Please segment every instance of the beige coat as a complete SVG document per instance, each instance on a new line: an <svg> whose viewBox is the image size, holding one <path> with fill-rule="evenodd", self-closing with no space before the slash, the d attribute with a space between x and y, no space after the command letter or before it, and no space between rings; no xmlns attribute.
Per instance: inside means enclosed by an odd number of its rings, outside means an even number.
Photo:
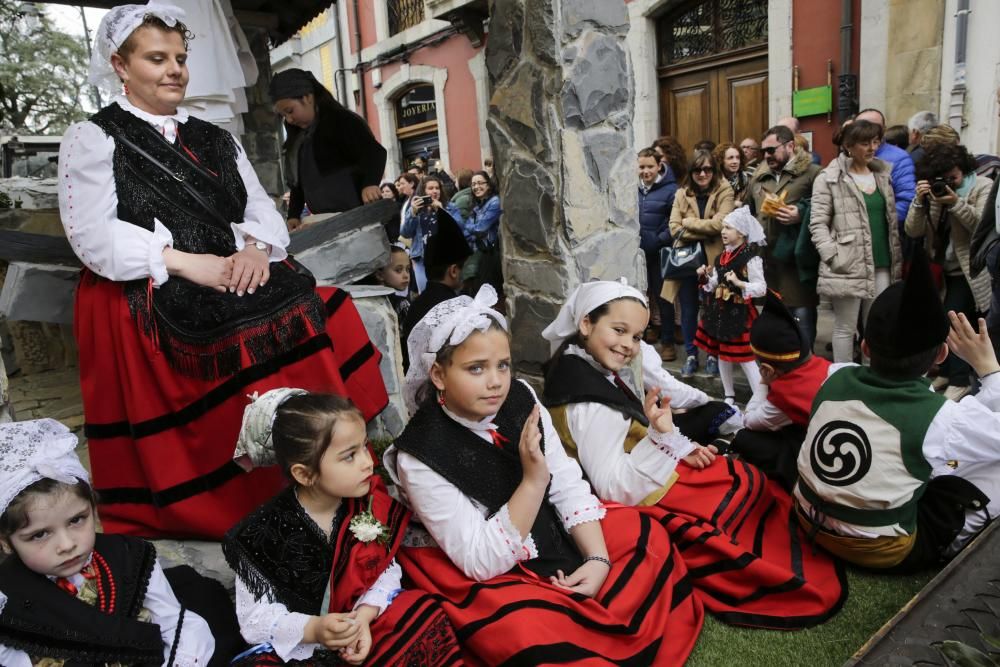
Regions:
<svg viewBox="0 0 1000 667"><path fill-rule="evenodd" d="M985 176L977 175L974 185L966 198L960 198L956 204L948 209L950 220L950 238L959 264L972 290L977 308L981 312L985 312L989 309L991 301L991 282L987 271L982 272L975 278L970 278L970 262L969 249L971 237L983 215L993 182ZM934 230L940 217L941 205L931 201L929 210L920 199L914 198L905 221L905 231L908 236L916 238L925 236L925 246L929 255L934 257Z"/></svg>
<svg viewBox="0 0 1000 667"><path fill-rule="evenodd" d="M817 288L818 294L835 297L875 298L875 271L871 228L864 196L848 172L852 160L844 155L829 164L817 177L813 184L810 223L809 227L812 240L821 258ZM902 258L894 196L890 176L892 166L876 158L869 166L875 176L876 186L885 200L885 210L891 260L891 278L894 282L901 279Z"/></svg>
<svg viewBox="0 0 1000 667"><path fill-rule="evenodd" d="M707 258L707 264L711 266L724 249L721 237L722 221L734 208L734 194L732 188L725 180L720 178L719 184L709 196L706 204L704 217L700 216L695 194L685 187L678 189L671 212L669 224L671 235L674 241L702 240ZM680 283L674 280L664 280L661 297L669 302L673 302L679 289Z"/></svg>

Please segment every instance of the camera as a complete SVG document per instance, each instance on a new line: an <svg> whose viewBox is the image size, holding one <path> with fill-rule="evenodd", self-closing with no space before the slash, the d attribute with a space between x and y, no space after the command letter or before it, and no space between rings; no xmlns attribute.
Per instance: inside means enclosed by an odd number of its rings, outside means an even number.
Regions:
<svg viewBox="0 0 1000 667"><path fill-rule="evenodd" d="M430 204L432 200L433 199L429 196L422 196L414 198L419 201L422 206L426 206Z"/></svg>
<svg viewBox="0 0 1000 667"><path fill-rule="evenodd" d="M949 187L948 182L943 178L937 176L930 185L930 190L933 196L938 198L947 196Z"/></svg>

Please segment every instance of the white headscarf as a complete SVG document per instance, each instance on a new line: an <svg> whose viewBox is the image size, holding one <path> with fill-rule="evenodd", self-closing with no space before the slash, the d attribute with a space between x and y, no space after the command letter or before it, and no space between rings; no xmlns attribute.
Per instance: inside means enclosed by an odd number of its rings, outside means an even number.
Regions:
<svg viewBox="0 0 1000 667"><path fill-rule="evenodd" d="M763 228L757 219L752 215L748 206L742 206L728 214L723 220L723 224L729 226L738 231L745 237L747 245L766 245L766 236Z"/></svg>
<svg viewBox="0 0 1000 667"><path fill-rule="evenodd" d="M245 469L272 465L276 464L272 432L277 410L285 401L294 396L308 394L305 390L293 388L278 388L269 391L259 397L256 393L249 397L251 402L245 409L237 446L232 458Z"/></svg>
<svg viewBox="0 0 1000 667"><path fill-rule="evenodd" d="M53 419L44 419L0 424L0 514L4 513L14 498L30 485L42 479L50 479L67 484L74 485L79 481L89 482L89 476L75 452L79 439L64 425Z"/></svg>
<svg viewBox="0 0 1000 667"><path fill-rule="evenodd" d="M648 307L646 296L636 288L629 286L626 278L622 277L617 281L594 281L580 284L569 296L561 308L555 320L542 331L543 338L550 341L550 354L555 354L564 341L578 332L578 328L583 317L602 305L611 301L626 297L636 299Z"/></svg>
<svg viewBox="0 0 1000 667"><path fill-rule="evenodd" d="M442 302L429 311L415 326L408 337L407 342L410 364L403 383L404 400L411 415L417 412L417 394L430 377L430 370L436 360L437 353L447 344L455 346L461 344L475 331L486 332L494 321L507 331L507 322L503 315L491 307L497 303L498 297L494 287L484 283L474 299L465 295Z"/></svg>
<svg viewBox="0 0 1000 667"><path fill-rule="evenodd" d="M179 7L151 0L147 5L132 4L114 7L102 18L97 31L88 76L88 82L112 93L121 92L121 83L111 63L111 57L131 34L137 28L141 25L146 16L151 15L158 17L168 26L172 27L185 18L185 12Z"/></svg>

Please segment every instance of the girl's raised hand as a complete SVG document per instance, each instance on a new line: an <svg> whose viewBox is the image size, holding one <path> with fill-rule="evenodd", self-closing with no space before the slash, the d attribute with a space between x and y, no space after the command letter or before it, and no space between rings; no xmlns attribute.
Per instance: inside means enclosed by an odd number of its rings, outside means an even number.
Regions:
<svg viewBox="0 0 1000 667"><path fill-rule="evenodd" d="M699 445L695 445L695 449L688 456L684 457L683 461L693 468L698 469L703 469L710 465L715 460L717 451L713 446L706 447Z"/></svg>
<svg viewBox="0 0 1000 667"><path fill-rule="evenodd" d="M661 396L659 388L652 388L646 391L644 403L644 413L649 421L651 427L661 433L668 433L673 431L673 427L672 414L670 408L670 398Z"/></svg>
<svg viewBox="0 0 1000 667"><path fill-rule="evenodd" d="M988 331L985 319L978 318L978 332L965 315L954 311L948 311L948 317L952 327L947 338L948 346L951 352L971 365L978 375L982 376L1000 369Z"/></svg>
<svg viewBox="0 0 1000 667"><path fill-rule="evenodd" d="M549 480L549 473L544 455L541 449L541 433L539 429L540 407L536 402L523 428L519 444L519 451L523 472L523 479L531 482L541 488L547 487Z"/></svg>

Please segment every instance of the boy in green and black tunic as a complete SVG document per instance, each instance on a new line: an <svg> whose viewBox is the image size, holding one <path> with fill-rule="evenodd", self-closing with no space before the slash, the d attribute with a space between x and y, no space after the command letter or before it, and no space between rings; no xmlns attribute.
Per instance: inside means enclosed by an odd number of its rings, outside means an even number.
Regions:
<svg viewBox="0 0 1000 667"><path fill-rule="evenodd" d="M814 400L807 434L798 458L799 481L794 492L801 520L821 546L848 561L871 568L905 570L933 566L954 555L1000 510L1000 367L982 319L977 333L965 317L944 312L924 252L916 253L908 280L885 289L872 306L862 347L872 366L835 367ZM951 352L970 362L983 382L980 394L957 403L932 392L925 376L931 366L944 360Z"/></svg>

